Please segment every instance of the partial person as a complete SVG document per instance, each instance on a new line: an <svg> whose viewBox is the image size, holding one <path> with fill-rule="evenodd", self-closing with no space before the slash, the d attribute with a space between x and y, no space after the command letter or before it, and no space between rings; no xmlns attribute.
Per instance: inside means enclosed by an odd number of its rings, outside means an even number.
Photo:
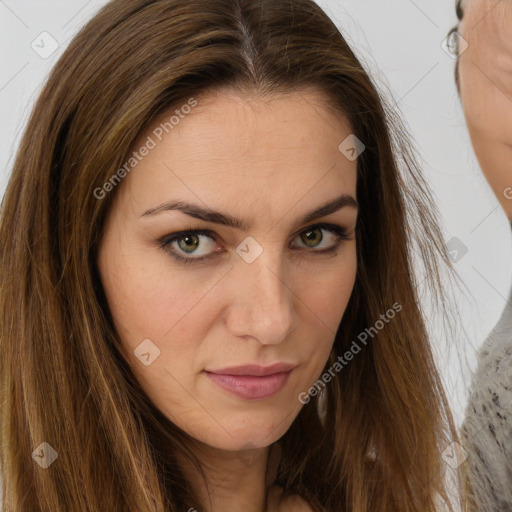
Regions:
<svg viewBox="0 0 512 512"><path fill-rule="evenodd" d="M458 26L451 33L458 55L456 80L472 144L481 169L512 225L512 0L464 0L457 3ZM464 447L469 454L465 463L469 489L469 503L472 510L480 512L503 512L512 510L512 290L504 302L504 308L500 320L482 346L479 353L479 362L472 388L461 433Z"/></svg>
<svg viewBox="0 0 512 512"><path fill-rule="evenodd" d="M401 124L385 106L371 80L331 19L311 0L113 0L80 31L58 61L34 109L20 147L2 205L0 221L0 358L2 362L0 451L4 512L62 511L207 512L434 512L441 501L450 506L441 451L458 437L434 361L414 277L421 264L433 293L444 303L439 271L449 263L433 202Z"/></svg>

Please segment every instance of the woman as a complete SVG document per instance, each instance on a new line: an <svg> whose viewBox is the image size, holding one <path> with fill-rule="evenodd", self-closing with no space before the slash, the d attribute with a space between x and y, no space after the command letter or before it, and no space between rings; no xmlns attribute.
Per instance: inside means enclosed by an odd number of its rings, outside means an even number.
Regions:
<svg viewBox="0 0 512 512"><path fill-rule="evenodd" d="M457 84L473 146L482 170L512 225L512 171L510 164L512 153L512 38L509 33L512 26L512 4L509 0L498 2L483 0L468 0L457 3L457 12L460 22L458 27L452 31L456 38L463 38L460 55L456 69ZM465 448L468 453L467 466L468 483L471 489L470 505L473 510L489 512L512 510L512 289L499 322L481 348L479 366L476 373L462 429L462 435Z"/></svg>
<svg viewBox="0 0 512 512"><path fill-rule="evenodd" d="M313 1L113 0L76 37L53 70L29 121L3 203L1 221L1 336L3 421L0 446L5 511L63 510L190 511L433 511L440 500L450 507L441 452L457 438L433 358L416 291L412 265L413 243L436 297L444 296L437 282L440 266L448 263L433 204L398 121L385 111L375 87L333 23Z"/></svg>

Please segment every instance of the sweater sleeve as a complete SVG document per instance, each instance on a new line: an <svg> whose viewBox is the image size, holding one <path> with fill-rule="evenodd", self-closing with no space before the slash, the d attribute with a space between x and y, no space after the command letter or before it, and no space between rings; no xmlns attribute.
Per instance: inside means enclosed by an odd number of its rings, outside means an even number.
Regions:
<svg viewBox="0 0 512 512"><path fill-rule="evenodd" d="M512 301L507 306L498 324L484 344L480 352L481 359L474 381L461 431L462 442L469 455L465 463L471 490L470 498L475 511L490 512L512 511Z"/></svg>

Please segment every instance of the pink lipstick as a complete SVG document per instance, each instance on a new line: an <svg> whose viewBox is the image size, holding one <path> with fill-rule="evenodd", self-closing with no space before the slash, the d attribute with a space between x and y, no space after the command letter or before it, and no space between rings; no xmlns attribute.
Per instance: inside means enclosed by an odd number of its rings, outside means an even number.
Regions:
<svg viewBox="0 0 512 512"><path fill-rule="evenodd" d="M240 366L229 367L220 369L205 370L206 375L220 387L229 392L244 399L255 400L268 398L279 392L285 385L291 372L297 365L283 363L277 363L266 367L255 364L251 364Z"/></svg>

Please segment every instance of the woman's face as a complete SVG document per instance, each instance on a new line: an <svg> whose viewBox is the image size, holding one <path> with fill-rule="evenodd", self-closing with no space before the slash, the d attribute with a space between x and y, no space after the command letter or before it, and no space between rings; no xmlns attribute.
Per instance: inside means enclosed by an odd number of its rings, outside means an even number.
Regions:
<svg viewBox="0 0 512 512"><path fill-rule="evenodd" d="M463 3L464 15L459 31L469 45L466 51L460 56L459 66L461 98L472 142L482 170L510 219L512 219L512 1L508 0L497 2L493 0L470 0Z"/></svg>
<svg viewBox="0 0 512 512"><path fill-rule="evenodd" d="M263 100L255 96L242 98L226 91L216 96L197 98L197 106L174 110L157 119L135 145L140 161L113 193L117 194L105 227L98 262L102 282L126 359L149 398L171 421L194 438L216 448L231 450L270 445L285 433L303 406L298 397L318 379L331 351L334 338L352 292L356 274L356 160L347 158L337 147L352 133L348 121L334 116L318 103L318 92L307 90ZM202 230L173 238L177 232ZM229 368L248 365L254 366L237 371Z"/></svg>

